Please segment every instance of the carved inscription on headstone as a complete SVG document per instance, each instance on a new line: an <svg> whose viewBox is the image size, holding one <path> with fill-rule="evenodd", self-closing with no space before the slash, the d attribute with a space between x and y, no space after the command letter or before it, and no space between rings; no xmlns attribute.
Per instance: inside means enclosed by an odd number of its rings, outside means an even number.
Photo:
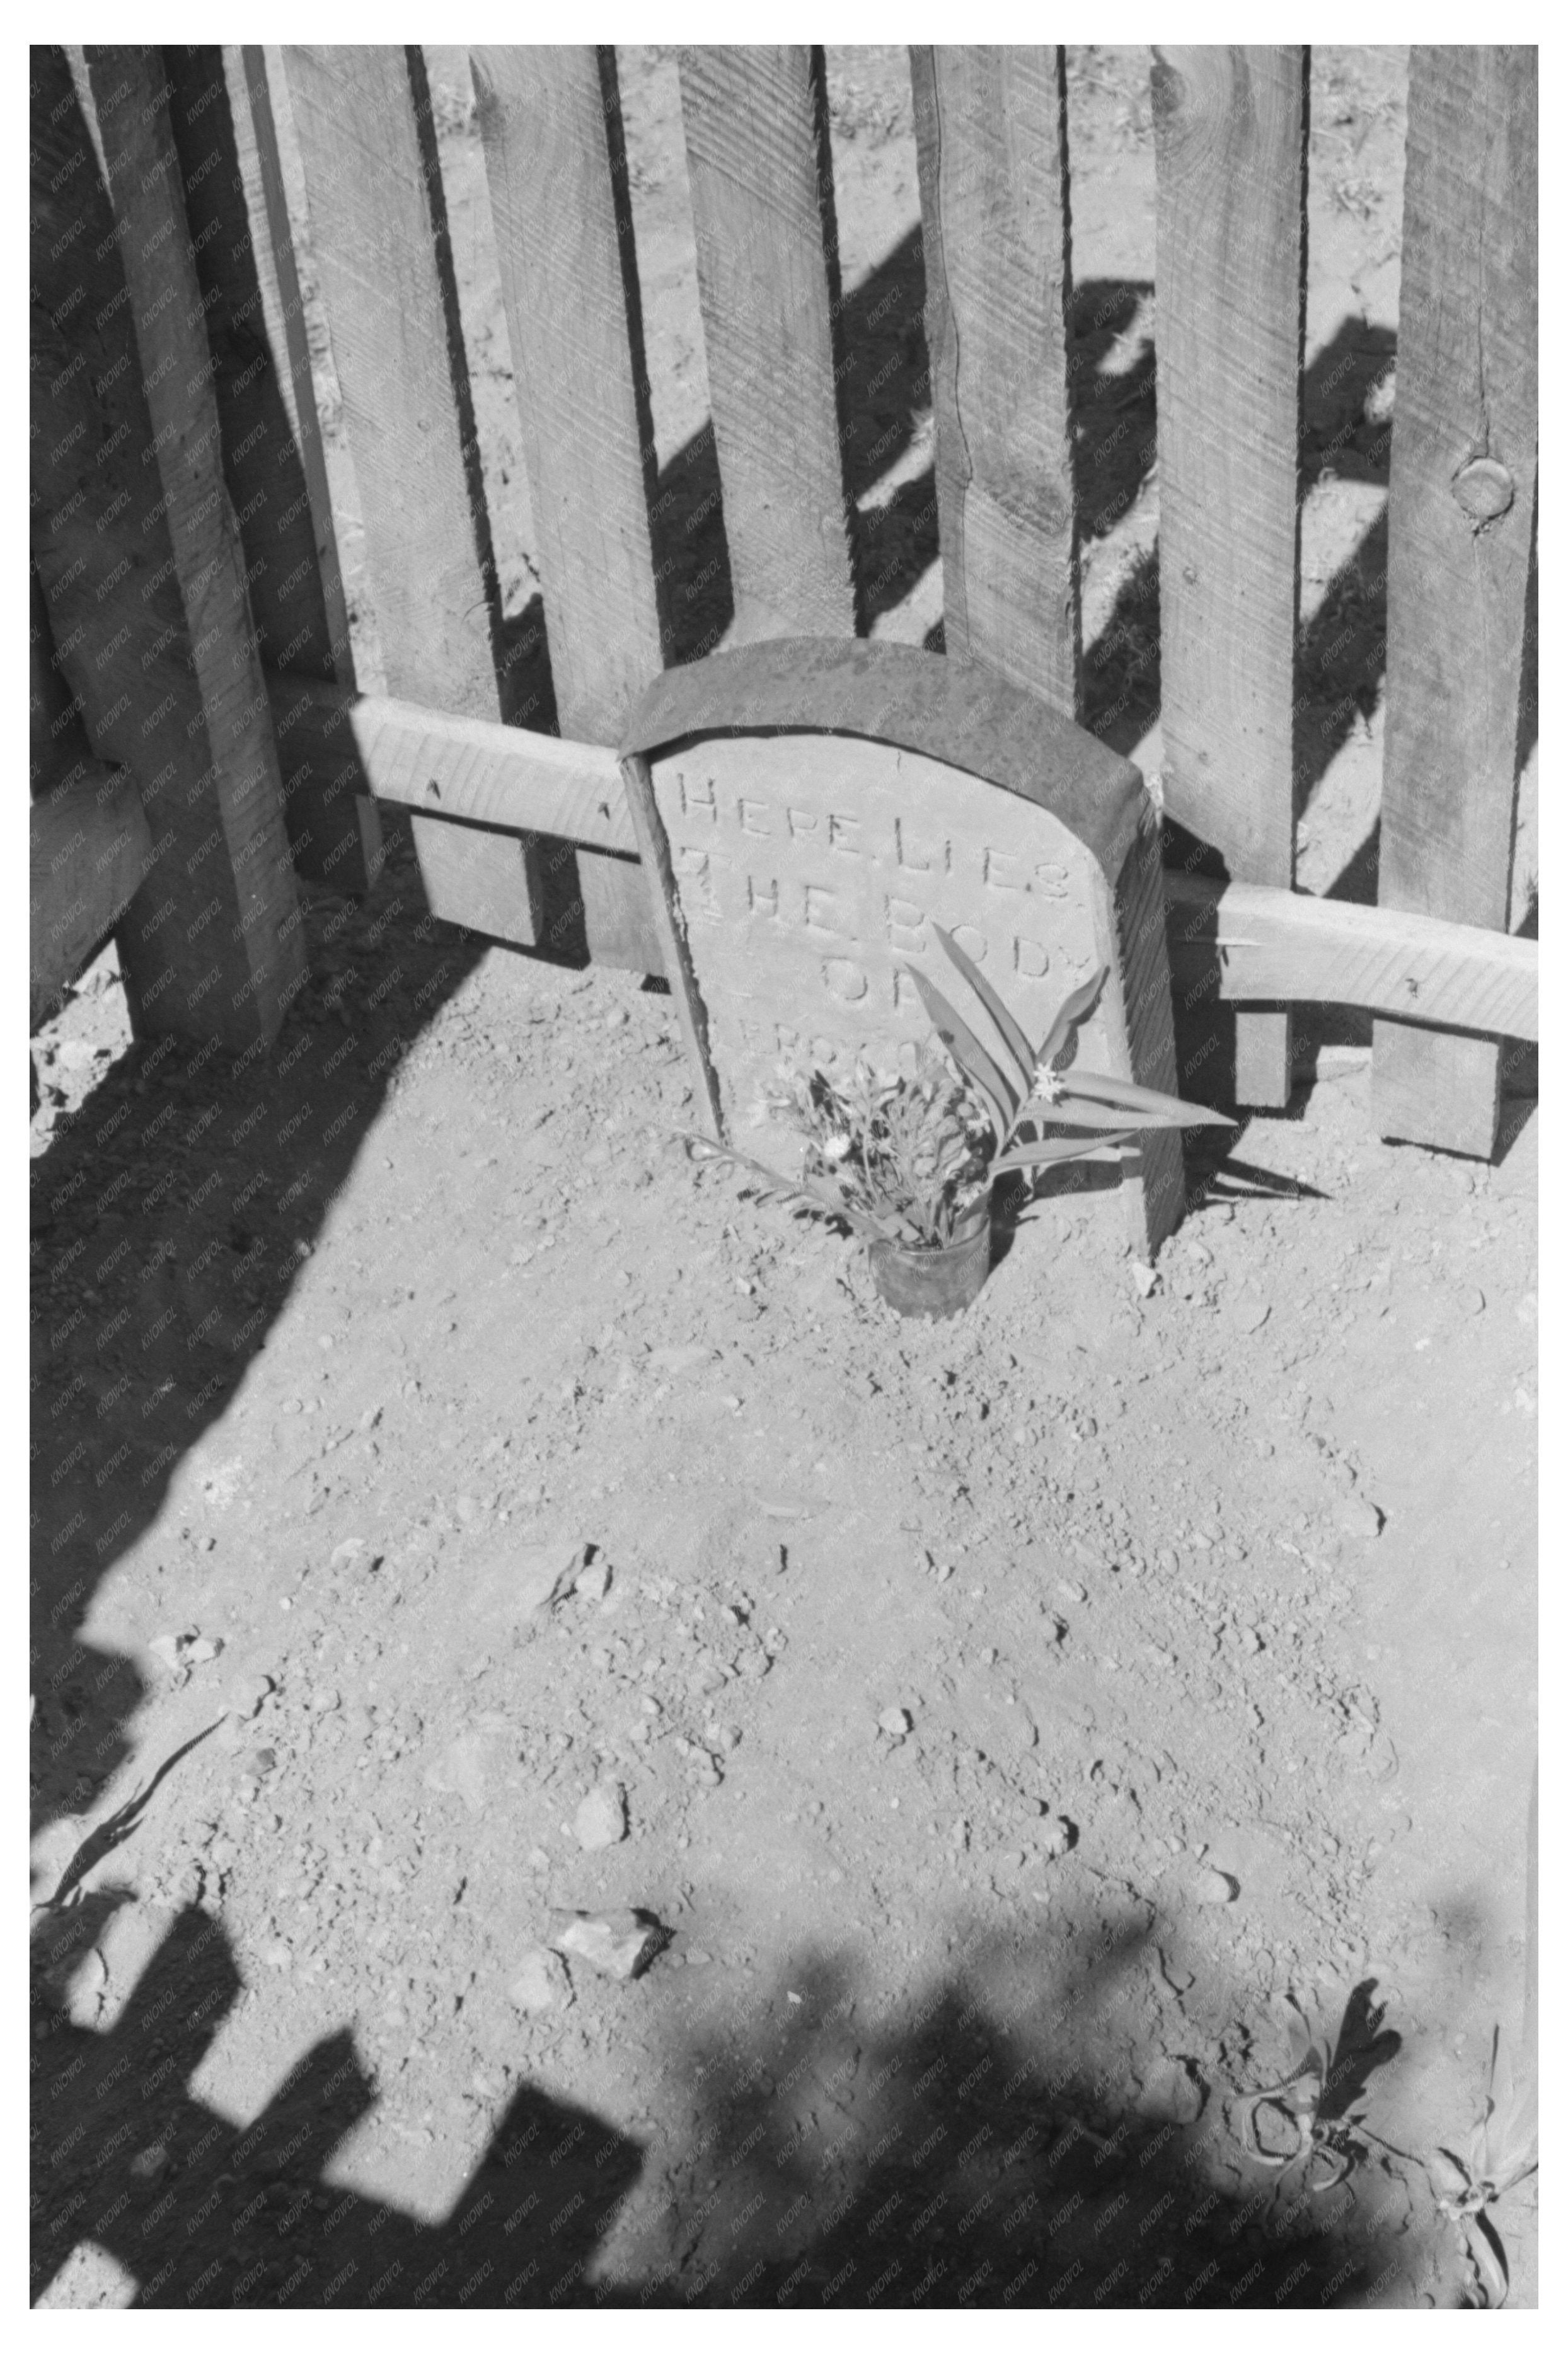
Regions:
<svg viewBox="0 0 1568 2354"><path fill-rule="evenodd" d="M903 965L918 965L960 1003L964 995L930 930L941 923L993 982L1033 1039L1044 1034L1065 994L1115 952L1110 890L1096 858L1054 814L1022 796L914 752L849 736L780 734L707 738L653 759L652 775L727 1128L751 1146L767 1119L759 1100L781 1062L843 1068L861 1053L881 1072L907 1066L930 1024ZM1097 1021L1079 1034L1084 1062L1107 1067Z"/></svg>

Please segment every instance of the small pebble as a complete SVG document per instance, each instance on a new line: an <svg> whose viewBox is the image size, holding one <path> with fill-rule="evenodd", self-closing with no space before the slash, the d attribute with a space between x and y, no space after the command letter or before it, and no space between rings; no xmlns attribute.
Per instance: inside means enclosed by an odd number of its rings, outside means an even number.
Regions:
<svg viewBox="0 0 1568 2354"><path fill-rule="evenodd" d="M879 1731L892 1740L902 1740L913 1728L913 1719L908 1710L895 1705L882 1712L877 1720Z"/></svg>
<svg viewBox="0 0 1568 2354"><path fill-rule="evenodd" d="M557 1955L538 1947L525 1955L517 1972L507 1988L508 1999L515 2008L532 2015L568 2007L574 1999L568 1972Z"/></svg>
<svg viewBox="0 0 1568 2354"><path fill-rule="evenodd" d="M573 1589L576 1594L587 1601L602 1601L610 1585L611 1572L609 1564L600 1558L578 1570Z"/></svg>
<svg viewBox="0 0 1568 2354"><path fill-rule="evenodd" d="M599 1784L582 1799L573 1818L572 1833L580 1848L591 1853L624 1840L627 1836L626 1798L624 1788L617 1782Z"/></svg>
<svg viewBox="0 0 1568 2354"><path fill-rule="evenodd" d="M1207 1906L1229 1905L1239 1895L1239 1883L1228 1874L1213 1867L1208 1867L1196 1875L1192 1882L1192 1892L1195 1902Z"/></svg>

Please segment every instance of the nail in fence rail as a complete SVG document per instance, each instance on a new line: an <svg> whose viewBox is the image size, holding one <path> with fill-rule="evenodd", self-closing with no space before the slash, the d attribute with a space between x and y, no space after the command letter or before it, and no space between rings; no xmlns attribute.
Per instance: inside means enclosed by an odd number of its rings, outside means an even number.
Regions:
<svg viewBox="0 0 1568 2354"><path fill-rule="evenodd" d="M1415 47L1411 60L1396 398L1391 461L1387 715L1380 848L1379 904L1500 929L1507 925L1519 757L1520 704L1537 461L1537 51L1522 48ZM1381 1022L1374 1026L1373 1113L1378 1133L1489 1158L1496 1145L1500 1055L1497 1043Z"/></svg>
<svg viewBox="0 0 1568 2354"><path fill-rule="evenodd" d="M251 80L238 48L180 46L161 52L170 88L170 119L181 164L186 213L206 315L228 484L245 549L251 612L263 661L272 671L352 684L354 676L329 513L322 552L303 451L308 441L322 486L325 480L286 212L268 201L266 180L279 178L266 77ZM379 826L373 803L306 771L297 776L284 767L285 812L296 872L346 891L366 891L379 862ZM299 400L293 371L304 354L306 399ZM281 290L291 287L291 318Z"/></svg>
<svg viewBox="0 0 1568 2354"><path fill-rule="evenodd" d="M807 47L713 47L680 52L681 98L696 241L696 267L735 608L731 644L790 635L851 635L858 625L851 523L842 458L839 279L823 59Z"/></svg>
<svg viewBox="0 0 1568 2354"><path fill-rule="evenodd" d="M1292 704L1299 569L1298 445L1305 309L1305 221L1308 51L1296 46L1155 48L1150 82L1156 152L1161 710L1166 810L1195 836L1222 854L1233 880L1289 887L1294 878ZM1236 1015L1234 1101L1277 1107L1289 1099L1291 1058L1288 1010Z"/></svg>
<svg viewBox="0 0 1568 2354"><path fill-rule="evenodd" d="M1075 515L1069 430L1066 317L1070 293L1065 53L1060 48L913 47L910 50L920 184L947 653L974 659L1078 717L1080 631Z"/></svg>
<svg viewBox="0 0 1568 2354"><path fill-rule="evenodd" d="M559 725L563 737L614 746L632 703L662 667L668 644L654 574L648 511L655 477L653 437L613 51L588 46L477 48L471 57L510 339ZM548 857L574 855L586 945L592 960L659 973L663 962L641 864L582 845L551 844Z"/></svg>
<svg viewBox="0 0 1568 2354"><path fill-rule="evenodd" d="M153 56L134 49L92 52L100 131L116 196L111 207L66 54L42 46L31 53L33 418L31 537L62 665L97 758L133 774L154 841L156 864L119 930L128 1000L138 1032L180 1031L243 1046L274 1036L304 964L270 725L250 633L241 553L223 484L200 302L161 80Z"/></svg>
<svg viewBox="0 0 1568 2354"><path fill-rule="evenodd" d="M285 65L306 181L311 224L363 514L370 590L389 691L397 696L475 718L500 718L500 602L424 60L416 48L304 47L285 49ZM426 892L433 912L531 944L540 937L542 889L537 846L417 817L411 821Z"/></svg>

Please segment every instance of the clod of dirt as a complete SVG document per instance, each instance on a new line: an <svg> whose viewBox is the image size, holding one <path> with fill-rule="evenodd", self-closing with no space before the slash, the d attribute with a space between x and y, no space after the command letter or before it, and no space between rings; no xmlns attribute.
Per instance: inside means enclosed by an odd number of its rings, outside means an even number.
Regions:
<svg viewBox="0 0 1568 2354"><path fill-rule="evenodd" d="M427 1767L422 1777L425 1787L444 1794L461 1794L471 1813L477 1816L483 1812L487 1790L482 1733L471 1733L461 1735L450 1744L440 1758Z"/></svg>
<svg viewBox="0 0 1568 2354"><path fill-rule="evenodd" d="M1196 2122L1205 2105L1205 2089L1185 2061L1166 2054L1154 2061L1142 2073L1135 2105L1139 2114L1151 2120L1185 2126Z"/></svg>
<svg viewBox="0 0 1568 2354"><path fill-rule="evenodd" d="M1139 1297L1147 1299L1151 1295L1159 1279L1156 1270L1143 1262L1134 1261L1132 1269L1134 1283Z"/></svg>
<svg viewBox="0 0 1568 2354"><path fill-rule="evenodd" d="M1369 1541L1375 1540L1381 1533L1383 1516L1375 1506L1364 1498L1352 1494L1342 1499L1335 1510L1336 1523L1348 1534Z"/></svg>
<svg viewBox="0 0 1568 2354"><path fill-rule="evenodd" d="M617 1782L599 1784L582 1799L573 1817L573 1835L584 1851L597 1851L623 1840L627 1836L626 1796L623 1787Z"/></svg>
<svg viewBox="0 0 1568 2354"><path fill-rule="evenodd" d="M878 1730L892 1741L901 1742L913 1728L913 1716L905 1707L894 1706L883 1711L877 1720Z"/></svg>
<svg viewBox="0 0 1568 2354"><path fill-rule="evenodd" d="M629 1907L598 1914L562 1912L551 1914L546 1943L556 1952L579 1957L603 1975L623 1981L636 1978L666 1942L666 1934L655 1919Z"/></svg>
<svg viewBox="0 0 1568 2354"><path fill-rule="evenodd" d="M1046 1823L1036 1836L1035 1843L1040 1852L1048 1859L1054 1860L1066 1853L1075 1842L1075 1829L1065 1817L1056 1816Z"/></svg>
<svg viewBox="0 0 1568 2354"><path fill-rule="evenodd" d="M175 1673L215 1659L223 1649L222 1638L203 1638L196 1628L181 1632L168 1632L154 1638L147 1648Z"/></svg>
<svg viewBox="0 0 1568 2354"><path fill-rule="evenodd" d="M611 1582L611 1572L609 1564L599 1559L578 1569L572 1590L578 1596L588 1601L603 1601Z"/></svg>
<svg viewBox="0 0 1568 2354"><path fill-rule="evenodd" d="M1192 1884L1192 1892L1195 1902L1202 1905L1217 1906L1231 1903L1239 1894L1239 1883L1230 1875L1213 1867L1207 1867L1197 1874Z"/></svg>
<svg viewBox="0 0 1568 2354"><path fill-rule="evenodd" d="M570 1593L586 1549L580 1543L505 1545L469 1566L464 1581L467 1590L461 1606L473 1633L518 1627Z"/></svg>
<svg viewBox="0 0 1568 2354"><path fill-rule="evenodd" d="M569 2008L575 1999L567 1971L557 1955L543 1948L535 1948L526 1953L507 1988L508 1999L516 2009L532 2014Z"/></svg>

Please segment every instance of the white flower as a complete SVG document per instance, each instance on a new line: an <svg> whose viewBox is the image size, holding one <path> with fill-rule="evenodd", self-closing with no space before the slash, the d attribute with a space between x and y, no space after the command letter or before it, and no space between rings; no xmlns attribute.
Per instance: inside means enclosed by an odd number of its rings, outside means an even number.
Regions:
<svg viewBox="0 0 1568 2354"><path fill-rule="evenodd" d="M836 1134L826 1140L821 1148L823 1158L832 1162L841 1162L848 1157L852 1149L851 1140L847 1135Z"/></svg>
<svg viewBox="0 0 1568 2354"><path fill-rule="evenodd" d="M1034 1092L1045 1101L1053 1103L1060 1100L1065 1090L1065 1084L1059 1074L1047 1064L1042 1062L1035 1070Z"/></svg>

